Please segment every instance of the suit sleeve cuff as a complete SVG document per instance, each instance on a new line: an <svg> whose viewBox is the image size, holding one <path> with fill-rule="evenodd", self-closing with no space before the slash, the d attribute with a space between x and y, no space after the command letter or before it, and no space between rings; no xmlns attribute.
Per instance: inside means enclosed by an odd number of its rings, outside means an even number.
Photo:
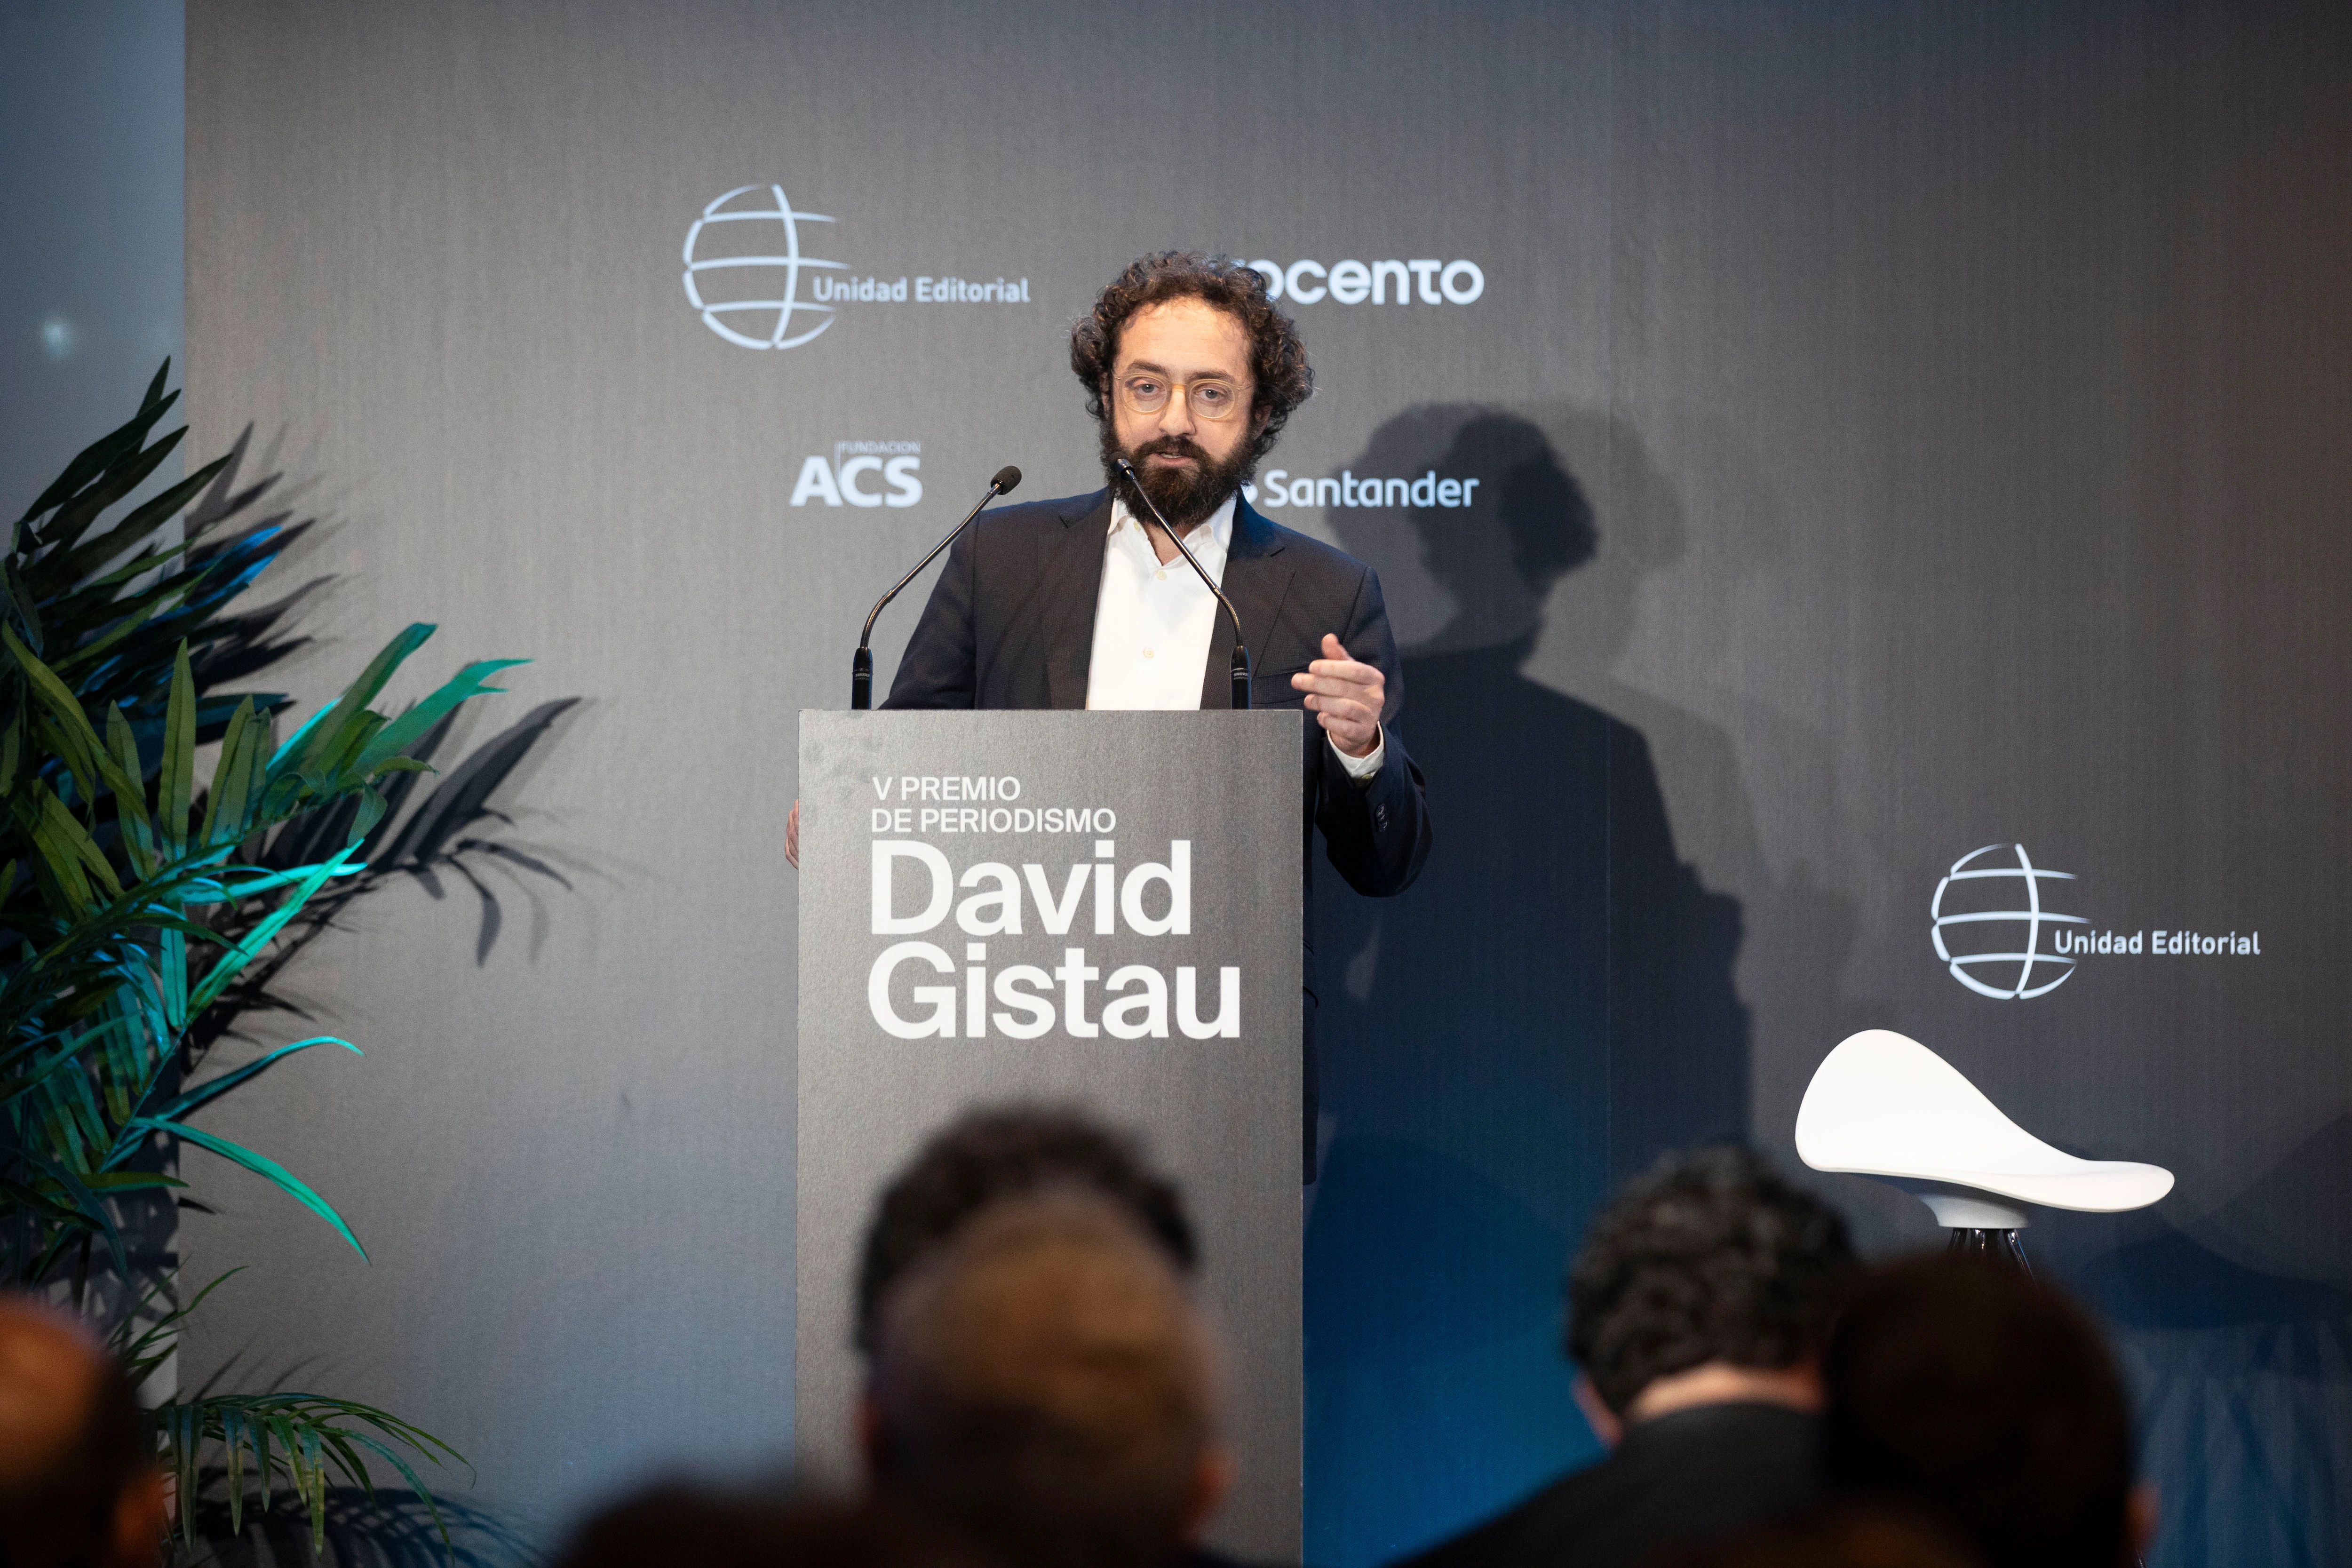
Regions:
<svg viewBox="0 0 2352 1568"><path fill-rule="evenodd" d="M1371 751L1361 758L1348 755L1327 739L1343 769L1360 787L1367 785L1381 768L1385 752L1385 733L1383 728Z"/></svg>

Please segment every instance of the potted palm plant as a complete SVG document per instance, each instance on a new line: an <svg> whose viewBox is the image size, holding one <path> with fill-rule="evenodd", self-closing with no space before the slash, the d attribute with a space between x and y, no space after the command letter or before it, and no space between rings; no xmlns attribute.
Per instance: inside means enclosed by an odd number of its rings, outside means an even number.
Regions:
<svg viewBox="0 0 2352 1568"><path fill-rule="evenodd" d="M136 1380L153 1378L216 1279L184 1291L168 1245L173 1214L211 1160L242 1165L360 1249L360 1239L330 1202L266 1152L206 1130L205 1110L292 1054L357 1047L329 1035L296 1039L226 1066L239 1016L261 1005L289 951L331 930L332 910L387 878L494 858L554 877L547 863L483 827L490 792L567 704L550 704L467 759L434 790L417 790L455 714L517 659L477 661L396 715L372 706L435 628L414 624L390 641L339 696L290 725L286 695L235 688L299 645L284 632L285 605L247 607L247 589L307 524L257 513L268 481L236 490L232 453L123 513L122 506L186 433L153 434L173 405L164 365L131 421L81 452L15 526L0 572L0 1269L13 1287L63 1298L100 1322ZM463 1461L448 1443L384 1410L329 1395L274 1389L155 1398L150 1409L160 1455L176 1482L178 1533L193 1545L201 1491L225 1489L231 1531L241 1530L247 1497L289 1490L307 1509L314 1549L322 1543L331 1489L373 1496L371 1460L406 1483L449 1540L419 1465ZM218 748L202 778L198 751Z"/></svg>

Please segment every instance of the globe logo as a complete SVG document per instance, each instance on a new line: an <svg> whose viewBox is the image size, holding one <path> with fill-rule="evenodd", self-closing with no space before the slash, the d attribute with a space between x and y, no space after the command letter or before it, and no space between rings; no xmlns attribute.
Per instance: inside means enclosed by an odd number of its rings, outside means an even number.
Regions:
<svg viewBox="0 0 2352 1568"><path fill-rule="evenodd" d="M709 330L731 342L752 350L789 349L809 342L834 323L834 307L801 298L801 273L805 268L843 269L847 264L802 254L800 225L835 222L829 216L793 211L781 184L740 186L712 200L688 230L683 248L685 293ZM730 205L752 192L751 205ZM773 205L756 205L772 195Z"/></svg>
<svg viewBox="0 0 2352 1568"><path fill-rule="evenodd" d="M2073 874L2037 868L2021 844L1996 844L1960 858L1939 882L1930 907L1934 949L1957 981L1980 995L2001 1000L2029 999L2049 994L2071 977L2076 960L2053 952L2044 928L2085 922L2084 918L2045 909L2041 886L2045 881L2074 880Z"/></svg>

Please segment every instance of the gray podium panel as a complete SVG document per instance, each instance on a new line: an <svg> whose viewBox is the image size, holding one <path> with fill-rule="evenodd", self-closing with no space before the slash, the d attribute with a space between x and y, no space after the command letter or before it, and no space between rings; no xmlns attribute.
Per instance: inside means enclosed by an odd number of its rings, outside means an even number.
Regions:
<svg viewBox="0 0 2352 1568"><path fill-rule="evenodd" d="M1261 1559L1297 1561L1301 1551L1300 713L1267 712L806 712L802 715L795 1427L803 1455L845 1468L861 1367L851 1344L853 1280L864 1229L879 1186L929 1133L968 1107L1024 1100L1075 1104L1143 1133L1155 1161L1181 1180L1204 1252L1200 1292L1227 1351L1227 1432L1242 1465L1239 1484L1212 1534L1226 1549Z"/></svg>

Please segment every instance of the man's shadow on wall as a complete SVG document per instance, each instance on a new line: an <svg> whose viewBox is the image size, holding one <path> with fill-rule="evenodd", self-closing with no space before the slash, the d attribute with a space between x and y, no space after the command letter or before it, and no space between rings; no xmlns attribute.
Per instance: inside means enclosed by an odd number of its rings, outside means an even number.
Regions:
<svg viewBox="0 0 2352 1568"><path fill-rule="evenodd" d="M1570 1403L1559 1339L1561 1268L1586 1219L1612 1186L1669 1148L1748 1134L1749 1022L1732 984L1742 926L1737 900L1708 890L1678 855L1649 744L1629 723L1527 676L1554 585L1596 558L1601 521L1551 437L1528 417L1482 407L1411 410L1381 426L1350 474L1423 480L1402 507L1330 509L1331 533L1381 571L1403 650L1400 734L1427 775L1436 845L1416 888L1394 900L1318 894L1322 1093L1329 1146L1308 1235L1309 1498L1349 1539L1327 1538L1310 1519L1310 1554L1348 1561L1391 1554L1499 1505L1594 1450ZM1446 505L1434 479L1477 480L1463 503ZM1639 574L1609 574L1629 596Z"/></svg>

